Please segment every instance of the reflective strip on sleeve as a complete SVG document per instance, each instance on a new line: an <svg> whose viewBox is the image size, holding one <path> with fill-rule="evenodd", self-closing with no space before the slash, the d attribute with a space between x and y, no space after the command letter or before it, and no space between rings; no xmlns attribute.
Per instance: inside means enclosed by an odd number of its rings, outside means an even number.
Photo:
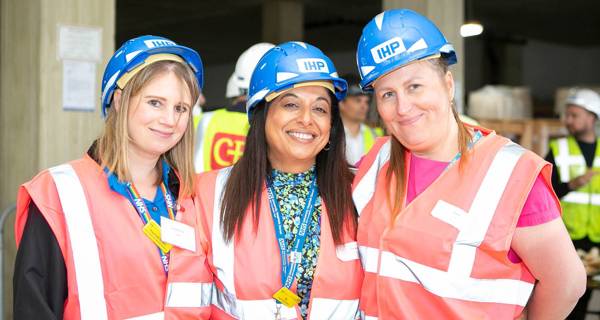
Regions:
<svg viewBox="0 0 600 320"><path fill-rule="evenodd" d="M85 195L80 181L72 166L65 164L48 169L56 186L65 218L73 256L81 319L107 319L107 309L104 295L103 278L95 233Z"/></svg>
<svg viewBox="0 0 600 320"><path fill-rule="evenodd" d="M168 283L165 306L168 307L185 307L196 308L205 307L210 306L213 287L213 283L203 283L181 282Z"/></svg>
<svg viewBox="0 0 600 320"><path fill-rule="evenodd" d="M363 210L371 199L374 193L377 182L377 178L381 169L390 157L390 152L391 144L388 140L381 148L378 153L374 162L359 182L352 194L353 199L359 215L360 216Z"/></svg>

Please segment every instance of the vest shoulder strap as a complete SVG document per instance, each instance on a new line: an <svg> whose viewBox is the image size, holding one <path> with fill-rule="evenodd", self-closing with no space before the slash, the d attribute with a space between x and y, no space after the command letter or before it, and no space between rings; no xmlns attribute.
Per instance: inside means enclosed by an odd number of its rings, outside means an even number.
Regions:
<svg viewBox="0 0 600 320"><path fill-rule="evenodd" d="M49 169L57 189L67 226L76 274L76 279L79 297L81 319L108 319L101 267L96 237L83 187L73 167L67 163Z"/></svg>

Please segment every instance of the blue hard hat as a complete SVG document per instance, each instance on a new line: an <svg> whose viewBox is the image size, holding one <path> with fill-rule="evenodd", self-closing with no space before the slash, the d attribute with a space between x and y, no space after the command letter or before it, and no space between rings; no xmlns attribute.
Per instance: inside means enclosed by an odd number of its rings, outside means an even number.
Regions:
<svg viewBox="0 0 600 320"><path fill-rule="evenodd" d="M347 89L347 84L345 80L339 77L335 67L331 60L319 49L309 44L302 42L293 41L281 44L267 51L259 61L252 74L248 95L249 97L246 107L249 119L252 112L256 105L266 98L269 94L292 88L295 84L312 81L329 81L333 84L336 98L340 101L345 97Z"/></svg>
<svg viewBox="0 0 600 320"><path fill-rule="evenodd" d="M441 32L431 20L411 10L405 9L393 9L381 13L374 17L364 28L358 44L357 53L357 64L361 78L360 86L366 91L372 91L372 83L378 78L413 61L439 54L451 64L456 63L457 59L453 46L449 43Z"/></svg>
<svg viewBox="0 0 600 320"><path fill-rule="evenodd" d="M183 46L178 45L174 42L166 38L157 36L145 35L127 41L115 52L109 61L105 69L102 82L101 103L102 101L102 114L106 117L106 110L110 105L114 91L117 86L117 81L125 74L145 62L148 57L157 54L172 54L181 57L190 67L196 76L200 88L203 88L203 65L199 54L193 49Z"/></svg>

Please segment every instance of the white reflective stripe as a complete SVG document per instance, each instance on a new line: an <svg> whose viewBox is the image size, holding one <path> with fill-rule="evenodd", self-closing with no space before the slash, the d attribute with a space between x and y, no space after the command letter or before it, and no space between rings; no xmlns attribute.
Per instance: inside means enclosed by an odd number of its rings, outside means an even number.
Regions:
<svg viewBox="0 0 600 320"><path fill-rule="evenodd" d="M165 305L167 307L188 307L193 308L206 307L210 305L213 287L213 283L202 283L180 282L173 282L168 284Z"/></svg>
<svg viewBox="0 0 600 320"><path fill-rule="evenodd" d="M466 277L449 276L447 272L417 263L395 255L391 252L383 251L381 254L381 262L380 275L406 281L417 283L424 287L427 291L431 292L441 297L480 302L501 303L523 306L527 304L528 300L533 289L533 284L524 281L509 279L477 279Z"/></svg>
<svg viewBox="0 0 600 320"><path fill-rule="evenodd" d="M525 151L522 147L511 142L502 147L497 153L488 169L469 209L469 213L464 216L465 221L460 229L454 244L449 265L448 273L455 276L469 277L471 273L475 260L476 250L483 241L488 230L500 200L503 194L514 169L518 161Z"/></svg>
<svg viewBox="0 0 600 320"><path fill-rule="evenodd" d="M204 136L210 122L215 113L214 111L210 112L203 113L202 117L198 125L196 135L196 147L194 159L194 164L196 173L200 173L205 171L205 165L204 152L205 144L206 140Z"/></svg>
<svg viewBox="0 0 600 320"><path fill-rule="evenodd" d="M570 192L562 198L561 197L561 202L566 202L580 204L590 204L598 206L600 206L600 194L588 194L590 193L571 191L573 192Z"/></svg>
<svg viewBox="0 0 600 320"><path fill-rule="evenodd" d="M342 300L322 298L312 298L311 304L310 319L346 319L350 320L357 319L359 315L358 305L359 301L358 299L350 300Z"/></svg>
<svg viewBox="0 0 600 320"><path fill-rule="evenodd" d="M126 320L163 320L164 318L164 312L160 312L156 313L140 316L135 317L131 318L127 318Z"/></svg>
<svg viewBox="0 0 600 320"><path fill-rule="evenodd" d="M96 238L86 198L80 181L72 166L65 164L49 169L57 189L67 226L74 262L81 319L107 319L107 308L104 295L103 278Z"/></svg>
<svg viewBox="0 0 600 320"><path fill-rule="evenodd" d="M460 208L442 200L438 200L431 213L433 216L451 225L460 230L464 227L466 212Z"/></svg>
<svg viewBox="0 0 600 320"><path fill-rule="evenodd" d="M374 162L360 181L353 192L353 199L359 215L360 216L363 210L374 194L375 189L379 172L383 166L390 158L390 141L387 141L381 148L378 153Z"/></svg>
<svg viewBox="0 0 600 320"><path fill-rule="evenodd" d="M237 300L235 296L229 293L219 290L217 286L213 286L212 294L211 303L225 312L230 315L237 319L241 319L241 306L238 306Z"/></svg>
<svg viewBox="0 0 600 320"><path fill-rule="evenodd" d="M277 305L274 299L254 300L238 300L233 295L223 292L215 286L213 287L212 304L233 317L237 319L273 319L277 310ZM289 308L281 304L280 308L280 312L283 319L297 319L295 308Z"/></svg>
<svg viewBox="0 0 600 320"><path fill-rule="evenodd" d="M583 167L584 169L586 165L584 157L581 155L571 155L569 151L567 138L562 138L557 140L558 150L558 154L554 156L556 165L559 169L559 173L561 182L566 183L571 180L570 173L570 167L575 165Z"/></svg>
<svg viewBox="0 0 600 320"><path fill-rule="evenodd" d="M557 141L558 149L558 153L555 157L555 162L560 169L559 175L560 175L561 182L569 182L570 178L568 160L569 154L568 147L568 143L566 138L562 138Z"/></svg>
<svg viewBox="0 0 600 320"><path fill-rule="evenodd" d="M362 266L365 272L377 273L378 269L379 249L365 246L358 246Z"/></svg>
<svg viewBox="0 0 600 320"><path fill-rule="evenodd" d="M468 214L462 214L460 209L448 203L438 202L431 213L458 228L459 232L455 241L450 259L449 267L447 272L409 260L386 251L381 251L379 275L421 284L425 290L442 297L481 302L504 303L525 306L533 289L533 284L525 281L510 279L476 279L470 277L475 260L476 250L483 241L488 230L500 200L503 195L516 164L526 150L511 142L502 147L495 156L485 175L472 203ZM442 213L442 210L450 210L450 213Z"/></svg>
<svg viewBox="0 0 600 320"><path fill-rule="evenodd" d="M213 289L213 297L212 304L232 316L238 319L273 319L277 311L277 305L274 299L250 300L241 300L234 297L221 291L215 286ZM310 319L356 319L359 314L358 307L359 299L349 300L343 300L320 298L312 298L311 305ZM281 305L280 308L282 319L297 319L296 307L291 308Z"/></svg>
<svg viewBox="0 0 600 320"><path fill-rule="evenodd" d="M362 310L360 310L360 319L365 320L378 320L378 318L374 316L372 316L366 315L364 311Z"/></svg>
<svg viewBox="0 0 600 320"><path fill-rule="evenodd" d="M212 240L213 264L217 271L217 275L225 287L226 291L235 297L234 268L234 252L233 241L226 243L223 234L220 222L220 215L222 200L222 195L232 167L228 167L223 169L219 170L216 180L213 210L212 229Z"/></svg>
<svg viewBox="0 0 600 320"><path fill-rule="evenodd" d="M336 246L336 255L341 261L345 261L345 262L359 259L359 255L357 242L349 242L344 244Z"/></svg>

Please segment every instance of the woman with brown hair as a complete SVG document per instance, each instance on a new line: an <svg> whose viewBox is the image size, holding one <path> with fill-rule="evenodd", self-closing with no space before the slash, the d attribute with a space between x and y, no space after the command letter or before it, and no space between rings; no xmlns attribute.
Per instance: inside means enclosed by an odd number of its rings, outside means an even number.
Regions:
<svg viewBox="0 0 600 320"><path fill-rule="evenodd" d="M199 175L197 195L203 232L206 236L207 261L215 283L212 315L213 319L356 319L362 274L355 240L356 216L352 206L350 186L353 176L344 157L344 134L337 103L345 96L347 83L338 77L334 65L319 49L303 42L288 42L271 49L261 58L252 76L247 107L251 125L242 159L232 167Z"/></svg>
<svg viewBox="0 0 600 320"><path fill-rule="evenodd" d="M102 84L102 112L106 117L104 133L90 148L83 158L43 171L19 189L15 230L18 248L14 278L14 318L20 319L163 319L166 307L197 307L193 309L168 309L166 317L182 315L200 317L211 309L199 307L200 297L192 304L182 301L181 282L196 286L194 270L204 265L201 256L195 254L196 238L193 231L196 219L192 198L195 178L193 167L193 128L191 112L202 85L203 67L198 53L163 37L143 36L128 41L114 54L106 67ZM186 225L192 231L178 237L168 237Z"/></svg>
<svg viewBox="0 0 600 320"><path fill-rule="evenodd" d="M361 163L353 187L353 196L360 218L357 238L365 273L360 308L367 319L508 319L520 317L527 306L527 316L534 319L564 319L585 289L585 273L560 217L560 208L550 184L550 165L531 152L485 128L469 126L461 122L453 105L454 81L448 66L456 62L455 51L435 25L425 17L406 8L382 12L366 25L358 45L357 58L363 90L373 91L379 113L392 137L380 139Z"/></svg>

